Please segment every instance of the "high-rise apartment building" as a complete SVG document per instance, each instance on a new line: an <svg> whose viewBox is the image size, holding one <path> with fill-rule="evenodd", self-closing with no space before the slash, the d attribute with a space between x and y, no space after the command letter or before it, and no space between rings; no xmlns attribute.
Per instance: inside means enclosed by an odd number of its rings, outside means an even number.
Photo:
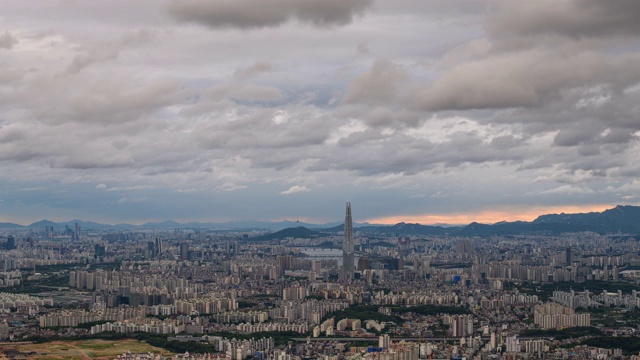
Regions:
<svg viewBox="0 0 640 360"><path fill-rule="evenodd" d="M182 242L180 245L180 258L184 260L189 259L189 244L185 242Z"/></svg>
<svg viewBox="0 0 640 360"><path fill-rule="evenodd" d="M12 250L16 248L16 244L15 239L13 236L9 236L7 239L6 246L6 250Z"/></svg>

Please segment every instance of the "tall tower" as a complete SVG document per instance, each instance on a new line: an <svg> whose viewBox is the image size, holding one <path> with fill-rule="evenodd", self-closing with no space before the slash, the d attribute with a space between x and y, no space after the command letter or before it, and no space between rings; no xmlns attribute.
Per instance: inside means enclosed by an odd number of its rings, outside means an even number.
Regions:
<svg viewBox="0 0 640 360"><path fill-rule="evenodd" d="M160 258L162 254L163 251L162 246L162 242L160 238L158 237L156 237L155 242L155 253L156 257Z"/></svg>
<svg viewBox="0 0 640 360"><path fill-rule="evenodd" d="M353 227L352 222L351 207L350 202L346 202L346 211L344 227L343 255L343 272L342 270L343 279L352 280L354 277L354 271L355 267L354 262L354 246Z"/></svg>

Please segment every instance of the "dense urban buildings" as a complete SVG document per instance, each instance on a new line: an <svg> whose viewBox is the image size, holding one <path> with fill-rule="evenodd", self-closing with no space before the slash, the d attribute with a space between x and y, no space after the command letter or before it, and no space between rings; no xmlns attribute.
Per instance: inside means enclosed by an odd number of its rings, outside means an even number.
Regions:
<svg viewBox="0 0 640 360"><path fill-rule="evenodd" d="M293 227L281 230L220 230L194 226L116 229L63 224L0 229L4 250L0 255L0 338L8 342L0 350L6 354L21 354L19 344L35 340L111 339L130 338L157 344L174 353L164 358L286 359L401 359L458 358L476 359L563 358L572 356L583 359L622 358L637 359L638 321L640 314L640 247L637 234L558 231L514 231L505 235L499 224L479 228L473 224L463 227L436 227L402 223L392 226L353 226L351 202L346 203L344 225L330 228ZM118 353L121 359L130 355Z"/></svg>

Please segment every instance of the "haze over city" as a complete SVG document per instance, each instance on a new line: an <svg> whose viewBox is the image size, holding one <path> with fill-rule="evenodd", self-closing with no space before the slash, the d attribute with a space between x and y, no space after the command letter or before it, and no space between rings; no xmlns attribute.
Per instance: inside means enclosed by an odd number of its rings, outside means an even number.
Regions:
<svg viewBox="0 0 640 360"><path fill-rule="evenodd" d="M618 204L637 205L640 192L639 172L640 52L638 45L640 5L637 1L386 1L351 0L149 1L2 1L0 8L0 222L30 223L44 218L56 221L79 219L109 223L159 221L297 220L318 223L341 221L345 201L352 201L354 222L389 223L401 222L465 224L532 219L546 213L602 211Z"/></svg>

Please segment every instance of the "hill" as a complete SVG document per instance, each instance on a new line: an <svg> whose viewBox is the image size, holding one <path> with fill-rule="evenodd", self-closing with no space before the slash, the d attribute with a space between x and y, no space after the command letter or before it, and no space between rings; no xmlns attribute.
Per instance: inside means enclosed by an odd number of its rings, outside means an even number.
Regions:
<svg viewBox="0 0 640 360"><path fill-rule="evenodd" d="M561 224L585 231L591 231L601 233L614 233L618 232L625 233L640 233L640 207L636 206L625 206L619 205L614 208L606 210L600 213L596 212L577 214L550 214L540 216L531 223L536 224Z"/></svg>
<svg viewBox="0 0 640 360"><path fill-rule="evenodd" d="M309 229L305 227L299 226L300 227L289 228L278 231L273 233L250 238L249 237L249 241L259 241L280 240L288 238L297 238L308 239L315 238L321 236L326 236L326 234Z"/></svg>
<svg viewBox="0 0 640 360"><path fill-rule="evenodd" d="M13 229L24 228L24 226L19 224L4 222L0 222L0 228L5 229Z"/></svg>
<svg viewBox="0 0 640 360"><path fill-rule="evenodd" d="M402 222L391 226L366 226L357 228L358 231L396 236L405 235L430 235L434 236L439 235L445 235L453 232L456 228L445 228L438 226L423 225L414 223L406 223Z"/></svg>
<svg viewBox="0 0 640 360"><path fill-rule="evenodd" d="M54 229L57 229L65 226L59 225L56 223L52 221L47 220L43 220L36 222L33 223L28 226L30 228L37 228L54 227Z"/></svg>

